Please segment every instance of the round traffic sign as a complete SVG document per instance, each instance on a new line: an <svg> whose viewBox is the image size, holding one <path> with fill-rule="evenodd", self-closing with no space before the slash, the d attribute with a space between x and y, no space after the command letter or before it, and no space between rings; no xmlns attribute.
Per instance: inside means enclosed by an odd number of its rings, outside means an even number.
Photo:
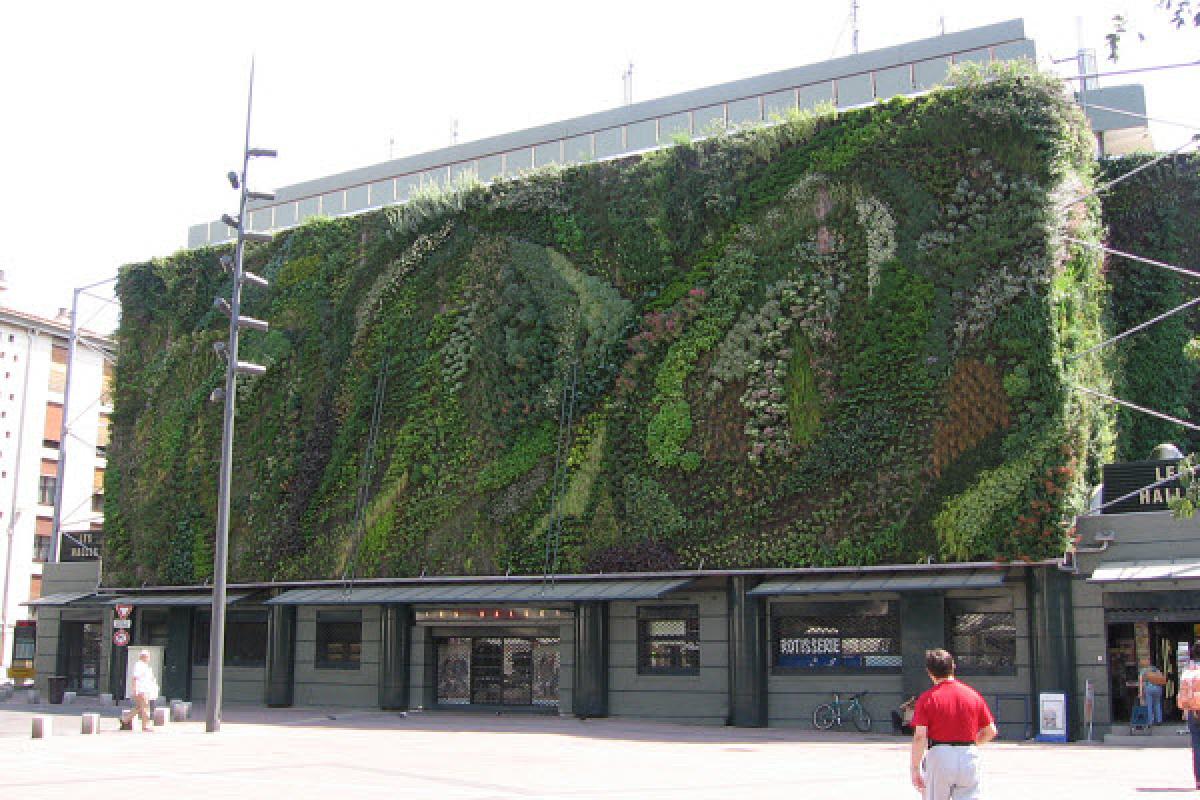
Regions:
<svg viewBox="0 0 1200 800"><path fill-rule="evenodd" d="M116 646L128 646L130 639L129 631L124 629L119 629L114 631L113 636L113 644Z"/></svg>

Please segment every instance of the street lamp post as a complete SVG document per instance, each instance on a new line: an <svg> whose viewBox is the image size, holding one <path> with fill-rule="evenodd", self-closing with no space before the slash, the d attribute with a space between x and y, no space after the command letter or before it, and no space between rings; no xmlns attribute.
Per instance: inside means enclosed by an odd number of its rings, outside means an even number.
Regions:
<svg viewBox="0 0 1200 800"><path fill-rule="evenodd" d="M263 375L266 367L238 360L239 332L243 327L266 332L269 326L267 322L240 315L243 282L266 287L268 281L243 269L244 244L248 241L270 241L271 235L246 231L247 200L267 200L275 198L270 193L249 192L246 184L248 164L252 157L274 157L277 151L250 147L250 126L253 95L254 67L252 61L247 106L244 153L241 174L229 173L229 181L234 189L240 189L239 212L236 219L224 214L222 221L238 230L234 257L222 256L221 264L233 276L231 298L216 297L214 305L230 317L228 341L223 349L218 342L217 351L224 352L228 362L223 393L219 390L213 395L223 394L224 406L215 548L206 712L206 732L220 731L221 715L226 606L226 584L231 478L237 375Z"/></svg>

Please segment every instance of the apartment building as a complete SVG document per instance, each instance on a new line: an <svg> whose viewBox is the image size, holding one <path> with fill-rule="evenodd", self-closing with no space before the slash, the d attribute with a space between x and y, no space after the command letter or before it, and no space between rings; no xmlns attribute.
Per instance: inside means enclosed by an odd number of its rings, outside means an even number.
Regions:
<svg viewBox="0 0 1200 800"><path fill-rule="evenodd" d="M67 396L71 324L67 308L51 319L5 306L0 292L0 622L0 662L5 668L0 678L20 678L20 667L10 676L16 622L31 619L31 609L25 604L42 596L42 567L48 561L98 560L103 537L104 479L112 402L113 342L103 335L81 330L77 337ZM56 491L62 480L60 540L56 549L53 540Z"/></svg>

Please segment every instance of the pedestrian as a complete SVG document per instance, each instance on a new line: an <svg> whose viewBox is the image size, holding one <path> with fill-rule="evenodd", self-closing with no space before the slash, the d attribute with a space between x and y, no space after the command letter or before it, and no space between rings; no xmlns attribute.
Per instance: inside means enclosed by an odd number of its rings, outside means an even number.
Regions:
<svg viewBox="0 0 1200 800"><path fill-rule="evenodd" d="M150 652L144 649L139 652L138 660L134 667L132 691L136 715L140 719L143 732L153 732L149 706L151 701L158 697L159 689L153 670L150 665Z"/></svg>
<svg viewBox="0 0 1200 800"><path fill-rule="evenodd" d="M955 678L955 663L952 655L943 648L926 651L925 668L934 686L920 696L916 704L913 721L914 729L910 762L911 782L925 800L979 800L981 787L978 746L990 741L998 734L992 712L978 692Z"/></svg>
<svg viewBox="0 0 1200 800"><path fill-rule="evenodd" d="M1139 687L1139 703L1147 708L1148 724L1152 725L1163 723L1162 701L1166 679L1162 672L1150 662L1149 657L1141 657L1140 662L1140 667L1138 675Z"/></svg>
<svg viewBox="0 0 1200 800"><path fill-rule="evenodd" d="M909 735L913 733L913 728L912 721L915 709L915 705L917 700L916 696L911 696L901 703L899 708L890 712L893 728L893 732L905 735Z"/></svg>
<svg viewBox="0 0 1200 800"><path fill-rule="evenodd" d="M1196 789L1200 790L1200 640L1196 640L1189 652L1190 662L1180 677L1176 703L1183 712L1186 719L1191 741L1194 780Z"/></svg>

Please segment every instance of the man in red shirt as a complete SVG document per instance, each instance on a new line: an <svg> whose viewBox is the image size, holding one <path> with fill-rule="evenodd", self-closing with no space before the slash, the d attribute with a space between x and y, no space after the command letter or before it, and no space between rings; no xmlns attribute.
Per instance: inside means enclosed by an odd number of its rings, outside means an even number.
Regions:
<svg viewBox="0 0 1200 800"><path fill-rule="evenodd" d="M914 732L911 753L911 781L925 800L977 800L980 796L980 771L978 746L991 741L997 734L994 717L978 692L954 678L955 663L952 655L943 648L926 651L926 669L935 686L922 694L917 702L913 718Z"/></svg>

